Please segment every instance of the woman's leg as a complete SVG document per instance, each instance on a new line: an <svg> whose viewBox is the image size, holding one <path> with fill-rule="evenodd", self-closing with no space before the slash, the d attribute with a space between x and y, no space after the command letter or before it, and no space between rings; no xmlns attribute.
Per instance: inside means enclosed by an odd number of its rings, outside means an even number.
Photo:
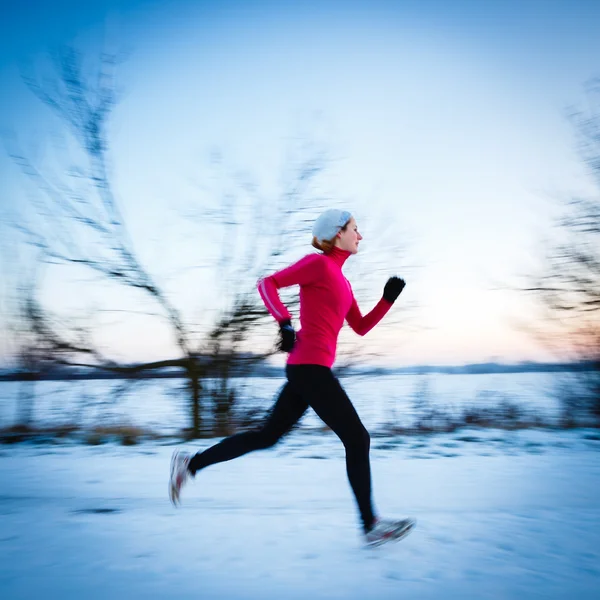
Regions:
<svg viewBox="0 0 600 600"><path fill-rule="evenodd" d="M226 438L219 443L202 452L198 453L191 458L188 469L193 476L199 469L221 462L228 461L255 450L267 448L274 445L283 435L287 433L302 416L308 407L307 402L286 383L264 425L259 429L238 434Z"/></svg>
<svg viewBox="0 0 600 600"><path fill-rule="evenodd" d="M343 443L346 451L346 465L348 478L357 502L363 526L366 532L372 527L375 520L371 494L371 479L369 453L370 449L370 436L360 419L351 401L337 379L328 368L315 365L288 366L288 377L295 390L304 398L317 414L335 433Z"/></svg>

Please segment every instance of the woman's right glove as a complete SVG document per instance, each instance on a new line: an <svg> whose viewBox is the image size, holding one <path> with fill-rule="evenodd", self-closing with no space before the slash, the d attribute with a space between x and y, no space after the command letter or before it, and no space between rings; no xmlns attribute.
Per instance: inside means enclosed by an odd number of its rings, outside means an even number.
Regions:
<svg viewBox="0 0 600 600"><path fill-rule="evenodd" d="M279 323L280 329L280 334L279 349L284 352L290 352L293 348L295 343L296 335L295 331L289 319Z"/></svg>

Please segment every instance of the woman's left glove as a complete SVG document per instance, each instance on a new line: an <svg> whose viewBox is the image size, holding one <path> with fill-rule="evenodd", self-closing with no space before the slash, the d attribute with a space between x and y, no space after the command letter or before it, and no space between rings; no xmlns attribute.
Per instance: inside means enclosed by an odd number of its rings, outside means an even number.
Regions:
<svg viewBox="0 0 600 600"><path fill-rule="evenodd" d="M388 279L387 283L385 285L383 294L383 298L392 303L394 303L397 298L400 294L406 285L405 281L401 278L395 276Z"/></svg>

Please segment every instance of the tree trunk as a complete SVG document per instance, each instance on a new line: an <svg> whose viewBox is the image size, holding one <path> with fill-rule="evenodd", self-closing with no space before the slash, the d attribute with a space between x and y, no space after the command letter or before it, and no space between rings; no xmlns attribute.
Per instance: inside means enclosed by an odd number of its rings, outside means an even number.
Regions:
<svg viewBox="0 0 600 600"><path fill-rule="evenodd" d="M200 399L200 381L196 373L190 374L190 380L189 384L191 389L192 415L192 426L191 437L196 438L200 437L201 425L201 420L202 422L200 407L201 406Z"/></svg>
<svg viewBox="0 0 600 600"><path fill-rule="evenodd" d="M28 373L25 380L21 382L17 410L17 424L26 427L31 426L33 418L33 404L35 396L35 392L34 388L37 377L37 373Z"/></svg>

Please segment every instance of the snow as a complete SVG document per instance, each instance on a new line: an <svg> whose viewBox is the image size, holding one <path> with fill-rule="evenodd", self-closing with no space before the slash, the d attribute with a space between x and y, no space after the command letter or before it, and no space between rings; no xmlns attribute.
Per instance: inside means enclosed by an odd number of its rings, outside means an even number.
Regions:
<svg viewBox="0 0 600 600"><path fill-rule="evenodd" d="M504 400L513 402L548 419L555 417L559 408L556 395L557 388L568 375L561 373L515 373L509 374L457 375L439 374L423 375L401 374L381 375L376 378L357 376L340 378L366 427L371 431L391 421L398 425L409 426L413 420L414 401L425 401L439 409L455 411L466 406L495 406ZM74 381L37 381L35 388L36 396L32 416L37 425L54 425L62 423L76 423L82 425L105 423L129 424L151 429L170 435L189 425L189 396L183 389L185 379L151 379L130 382L124 394L117 399L111 389L123 386L123 382L116 380ZM241 411L251 408L269 409L286 380L282 377L253 377L232 379L233 383L238 392ZM20 396L22 382L5 382L0 385L0 426L9 426L18 421ZM321 421L309 410L300 426L309 429L321 426Z"/></svg>
<svg viewBox="0 0 600 600"><path fill-rule="evenodd" d="M428 437L372 438L372 466L376 506L384 516L415 516L419 522L414 532L402 541L375 549L365 548L359 533L356 510L345 475L343 448L333 435L296 430L275 447L203 470L183 491L181 508L175 510L167 499L167 479L170 456L175 444L151 442L128 448L116 445L86 446L71 442L60 444L0 446L0 598L197 598L268 599L375 598L597 598L600 587L600 434L591 430L557 431L530 430L514 432L472 429ZM204 439L195 444L177 444L191 450L214 443Z"/></svg>

